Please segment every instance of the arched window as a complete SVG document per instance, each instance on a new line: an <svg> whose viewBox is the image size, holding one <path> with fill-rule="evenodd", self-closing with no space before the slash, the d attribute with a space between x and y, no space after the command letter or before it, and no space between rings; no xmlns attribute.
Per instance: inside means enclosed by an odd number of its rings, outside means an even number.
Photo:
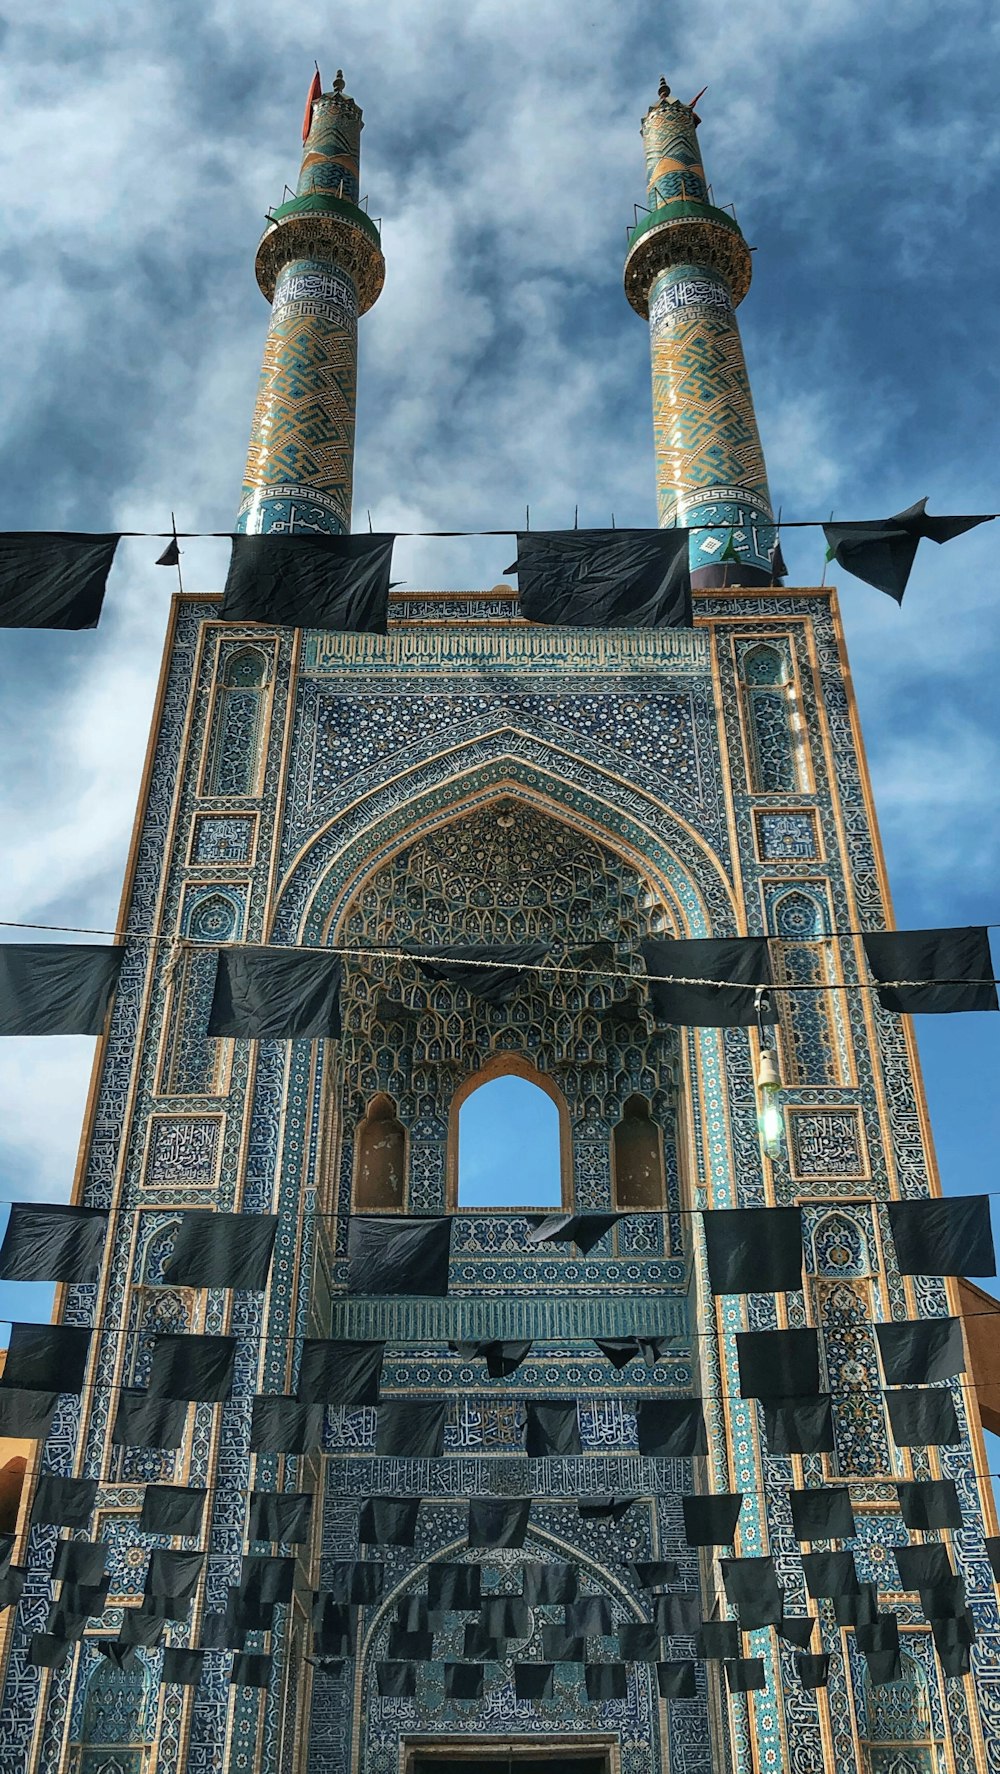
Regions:
<svg viewBox="0 0 1000 1774"><path fill-rule="evenodd" d="M451 1204L464 1208L516 1206L557 1207L569 1201L569 1156L565 1137L566 1108L550 1083L521 1060L512 1062L505 1056L484 1068L457 1094L453 1108L452 1151L458 1150Z"/></svg>
<svg viewBox="0 0 1000 1774"><path fill-rule="evenodd" d="M743 656L742 673L749 732L752 789L759 793L784 793L801 791L806 785L801 743L793 731L790 698L790 674L782 649L764 644L751 649Z"/></svg>
<svg viewBox="0 0 1000 1774"><path fill-rule="evenodd" d="M231 653L221 670L216 691L205 793L220 797L243 797L253 795L257 787L268 664L267 655L257 648L243 648Z"/></svg>
<svg viewBox="0 0 1000 1774"><path fill-rule="evenodd" d="M224 1093L225 1065L229 1050L225 1042L205 1036L214 989L216 970L215 946L238 939L243 925L243 908L238 896L218 891L189 891L184 913L183 934L189 943L205 945L207 953L186 947L181 950L168 974L171 993L167 1039L165 1043L161 1090L170 1095L211 1095Z"/></svg>
<svg viewBox="0 0 1000 1774"><path fill-rule="evenodd" d="M781 995L778 1034L783 1082L791 1087L810 1085L841 1086L850 1083L846 1030L843 1017L842 993L802 990ZM833 984L837 974L833 945L826 939L827 919L825 907L817 897L797 888L781 895L771 906L771 927L778 939L771 944L775 983L811 987Z"/></svg>
<svg viewBox="0 0 1000 1774"><path fill-rule="evenodd" d="M86 1682L81 1727L80 1774L104 1774L104 1770L120 1770L122 1774L141 1774L150 1733L152 1684L148 1667L138 1653L133 1666L128 1670L117 1669L110 1660L101 1659L92 1670ZM109 1749L115 1750L113 1757L106 1754Z"/></svg>
<svg viewBox="0 0 1000 1774"><path fill-rule="evenodd" d="M394 1101L389 1097L380 1093L372 1099L365 1117L357 1129L354 1196L356 1210L402 1209L405 1203L406 1183L406 1132L396 1117Z"/></svg>
<svg viewBox="0 0 1000 1774"><path fill-rule="evenodd" d="M898 1682L876 1685L865 1674L864 1691L869 1764L873 1771L888 1767L895 1774L921 1774L934 1765L932 1748L933 1732L926 1675L916 1658L903 1652L900 1657L902 1676ZM880 1746L890 1746L896 1753L887 1757Z"/></svg>
<svg viewBox="0 0 1000 1774"><path fill-rule="evenodd" d="M643 1097L634 1095L626 1102L621 1120L612 1132L612 1163L615 1207L622 1209L657 1209L664 1205L664 1171L661 1130L650 1114L649 1105Z"/></svg>

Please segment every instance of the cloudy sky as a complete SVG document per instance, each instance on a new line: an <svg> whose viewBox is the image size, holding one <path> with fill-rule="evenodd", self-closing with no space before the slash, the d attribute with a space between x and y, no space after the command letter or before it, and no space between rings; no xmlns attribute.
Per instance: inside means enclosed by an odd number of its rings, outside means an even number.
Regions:
<svg viewBox="0 0 1000 1774"><path fill-rule="evenodd" d="M362 184L381 223L389 271L384 296L362 326L356 513L382 529L513 526L530 501L533 525L631 523L655 522L647 338L620 291L626 225L644 188L638 123L662 71L683 98L704 87L702 145L718 202L733 201L756 254L754 287L740 314L774 494L786 517L881 516L929 493L933 511L998 510L996 243L1000 21L987 0L953 0L944 32L939 7L920 0L886 11L861 0L692 0L686 8L636 0L344 0L335 10L310 0L277 11L259 0L14 2L0 21L0 164L7 216L0 308L4 366L1 527L150 528L227 529L235 512L267 315L251 269L265 210L296 177L303 101L316 57L327 83L339 63L366 115ZM844 614L900 925L1000 920L1000 733L994 527L937 550L925 544L903 610L852 580L841 585ZM116 909L171 583L149 543L122 545L102 628L84 636L7 634L0 659L2 918L106 927ZM88 1077L89 1043L6 1043L0 1071L3 1195L66 1191ZM929 1020L921 1039L945 1182L963 1190L997 1185L999 1017ZM510 554L504 543L409 543L399 560L412 585L493 584ZM225 545L199 543L184 558L189 589L220 589ZM816 583L823 562L817 533L787 533L791 583Z"/></svg>

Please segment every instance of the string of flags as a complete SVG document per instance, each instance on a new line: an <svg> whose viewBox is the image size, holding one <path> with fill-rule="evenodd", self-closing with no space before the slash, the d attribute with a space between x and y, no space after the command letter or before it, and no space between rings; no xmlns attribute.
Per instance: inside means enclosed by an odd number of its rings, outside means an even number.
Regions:
<svg viewBox="0 0 1000 1774"><path fill-rule="evenodd" d="M693 620L688 529L609 529L556 531L426 532L430 535L516 535L518 556L505 571L518 575L520 615L536 623L596 627L689 628ZM382 635L386 634L393 545L400 532L338 536L212 533L230 539L231 555L219 619ZM98 625L118 541L142 533L21 532L0 532L0 627L84 630ZM996 514L930 517L924 500L888 519L822 524L831 560L901 603L920 541L946 542L989 520ZM173 567L180 560L177 532L156 564ZM777 543L771 561L775 584L785 570Z"/></svg>

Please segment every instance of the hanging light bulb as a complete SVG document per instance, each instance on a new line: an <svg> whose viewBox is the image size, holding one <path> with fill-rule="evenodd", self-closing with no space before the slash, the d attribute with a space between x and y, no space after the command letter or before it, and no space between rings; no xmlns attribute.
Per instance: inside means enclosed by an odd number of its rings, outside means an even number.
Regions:
<svg viewBox="0 0 1000 1774"><path fill-rule="evenodd" d="M781 1103L782 1088L776 1053L773 1049L764 1048L760 1054L757 1078L758 1100L758 1126L763 1150L769 1158L779 1157L783 1149L784 1121Z"/></svg>

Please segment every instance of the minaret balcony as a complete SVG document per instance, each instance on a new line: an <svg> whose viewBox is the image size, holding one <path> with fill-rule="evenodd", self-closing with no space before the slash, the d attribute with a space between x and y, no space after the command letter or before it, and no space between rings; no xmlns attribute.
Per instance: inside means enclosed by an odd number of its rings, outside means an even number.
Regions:
<svg viewBox="0 0 1000 1774"><path fill-rule="evenodd" d="M660 206L642 219L630 233L624 276L625 291L630 304L644 318L648 317L648 295L657 275L680 264L693 264L717 272L728 285L735 307L740 303L750 287L752 268L751 253L736 220L725 211L699 201L681 198Z"/></svg>

